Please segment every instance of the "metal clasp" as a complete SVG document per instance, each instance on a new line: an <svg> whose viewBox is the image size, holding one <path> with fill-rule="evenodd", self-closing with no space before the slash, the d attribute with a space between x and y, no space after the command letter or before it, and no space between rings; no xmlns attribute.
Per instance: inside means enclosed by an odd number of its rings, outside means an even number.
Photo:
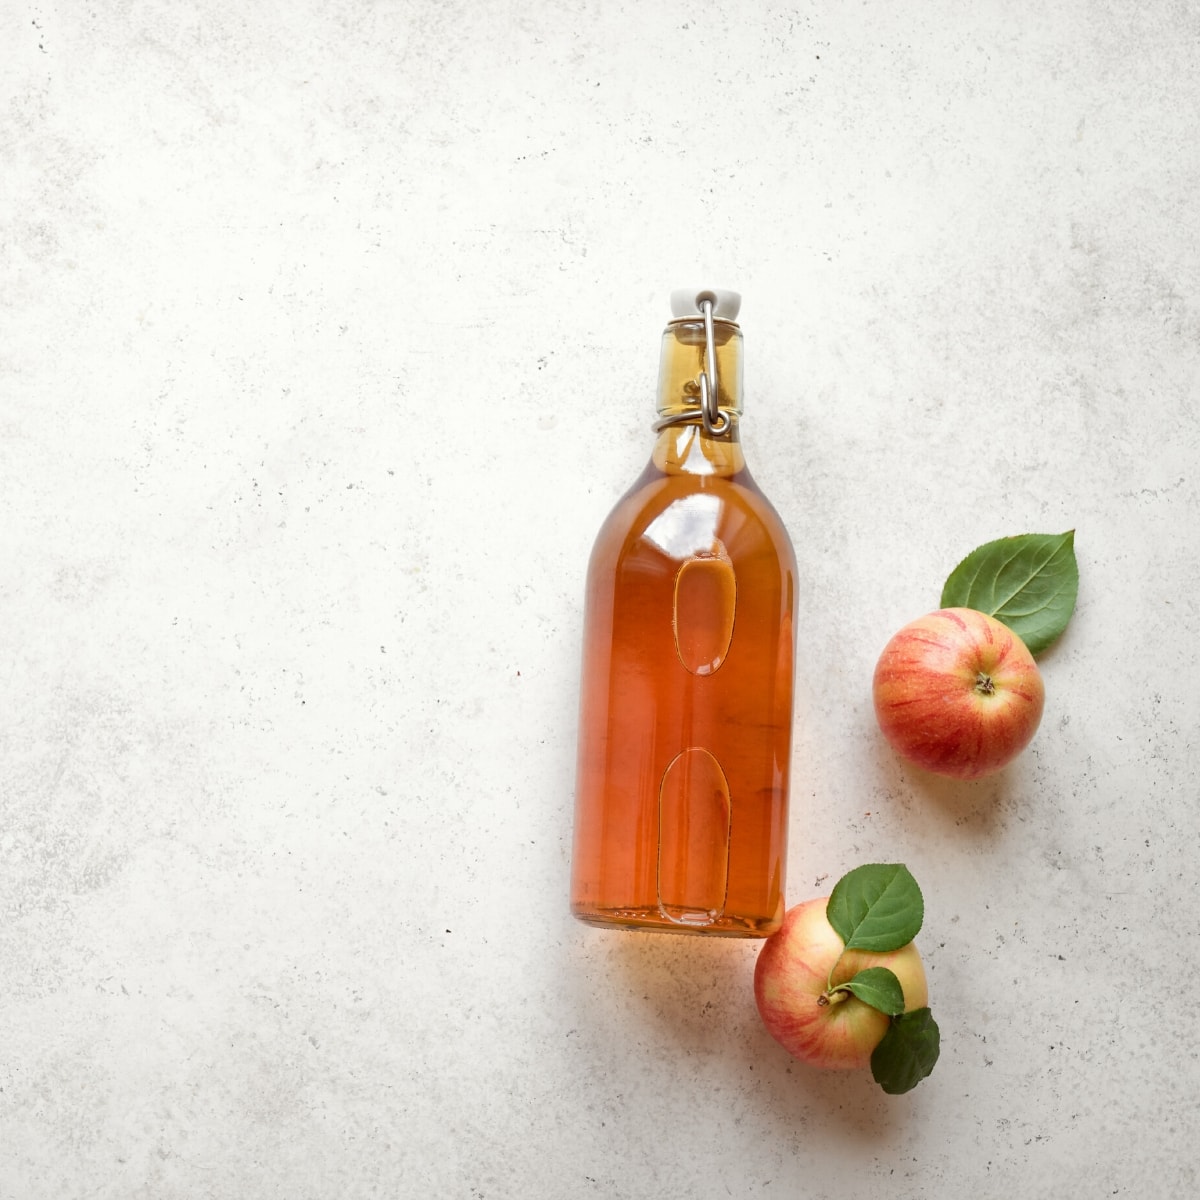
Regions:
<svg viewBox="0 0 1200 1200"><path fill-rule="evenodd" d="M728 431L732 422L728 413L721 411L718 405L719 389L713 314L714 300L706 297L699 300L699 306L704 324L704 366L697 379L700 395L700 415L705 432L711 436L720 436ZM694 413L685 412L672 417L665 418L655 423L655 432L672 425L686 423L694 419Z"/></svg>
<svg viewBox="0 0 1200 1200"><path fill-rule="evenodd" d="M727 414L720 411L718 405L719 388L717 375L716 348L713 320L713 300L704 298L699 305L704 319L705 341L705 370L701 372L698 380L700 387L702 421L706 432L713 436L719 436L728 430L731 420Z"/></svg>

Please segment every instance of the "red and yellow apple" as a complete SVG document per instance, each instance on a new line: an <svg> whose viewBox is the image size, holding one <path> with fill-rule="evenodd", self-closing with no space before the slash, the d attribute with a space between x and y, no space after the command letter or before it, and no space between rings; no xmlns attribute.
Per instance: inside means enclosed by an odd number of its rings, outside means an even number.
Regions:
<svg viewBox="0 0 1200 1200"><path fill-rule="evenodd" d="M1000 621L976 610L961 607L938 610L908 624L889 641L877 662L873 683L874 710L885 738L901 757L930 771L957 779L976 779L1004 767L1026 747L1039 725L1044 705L1044 686L1034 659L1021 639Z"/></svg>
<svg viewBox="0 0 1200 1200"><path fill-rule="evenodd" d="M902 988L906 1012L928 1004L927 984L922 962L913 942L888 954L844 949L843 941L826 919L827 897L796 905L786 913L782 926L766 940L756 962L754 984L757 1006L768 1031L794 1057L816 1067L839 1069L868 1067L872 1053L889 1028L891 1018L838 987L867 967L886 967L895 974Z"/></svg>

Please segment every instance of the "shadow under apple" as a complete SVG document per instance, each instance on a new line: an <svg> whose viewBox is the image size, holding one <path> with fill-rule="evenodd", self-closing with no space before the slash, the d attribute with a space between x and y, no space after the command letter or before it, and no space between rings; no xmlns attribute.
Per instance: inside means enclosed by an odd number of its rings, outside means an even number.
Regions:
<svg viewBox="0 0 1200 1200"><path fill-rule="evenodd" d="M1035 789L1036 747L1029 747L1023 755L995 773L976 780L961 780L945 777L905 761L890 747L876 727L869 731L879 786L891 801L905 807L932 813L943 827L964 836L992 840L1002 835L1013 819L1018 819Z"/></svg>

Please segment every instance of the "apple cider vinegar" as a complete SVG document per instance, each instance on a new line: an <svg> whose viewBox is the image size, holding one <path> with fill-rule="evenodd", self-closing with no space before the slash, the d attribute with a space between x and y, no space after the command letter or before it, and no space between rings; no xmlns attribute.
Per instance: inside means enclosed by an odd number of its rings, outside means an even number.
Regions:
<svg viewBox="0 0 1200 1200"><path fill-rule="evenodd" d="M664 332L659 380L657 438L648 466L607 518L593 548L587 581L571 900L573 914L594 925L765 938L781 924L784 907L794 652L795 562L787 532L746 468L739 436L741 412L741 331L734 322L740 300L734 293L709 291L672 296L674 318Z"/></svg>

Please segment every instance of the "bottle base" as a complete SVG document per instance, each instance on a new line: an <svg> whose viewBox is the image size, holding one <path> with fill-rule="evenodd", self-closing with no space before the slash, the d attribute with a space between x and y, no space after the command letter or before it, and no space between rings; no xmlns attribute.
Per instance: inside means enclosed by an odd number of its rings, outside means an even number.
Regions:
<svg viewBox="0 0 1200 1200"><path fill-rule="evenodd" d="M767 938L781 926L780 918L748 918L725 915L704 921L694 917L673 918L658 908L620 908L604 909L572 905L572 914L577 919L594 927L617 930L659 932L690 935L761 939Z"/></svg>

